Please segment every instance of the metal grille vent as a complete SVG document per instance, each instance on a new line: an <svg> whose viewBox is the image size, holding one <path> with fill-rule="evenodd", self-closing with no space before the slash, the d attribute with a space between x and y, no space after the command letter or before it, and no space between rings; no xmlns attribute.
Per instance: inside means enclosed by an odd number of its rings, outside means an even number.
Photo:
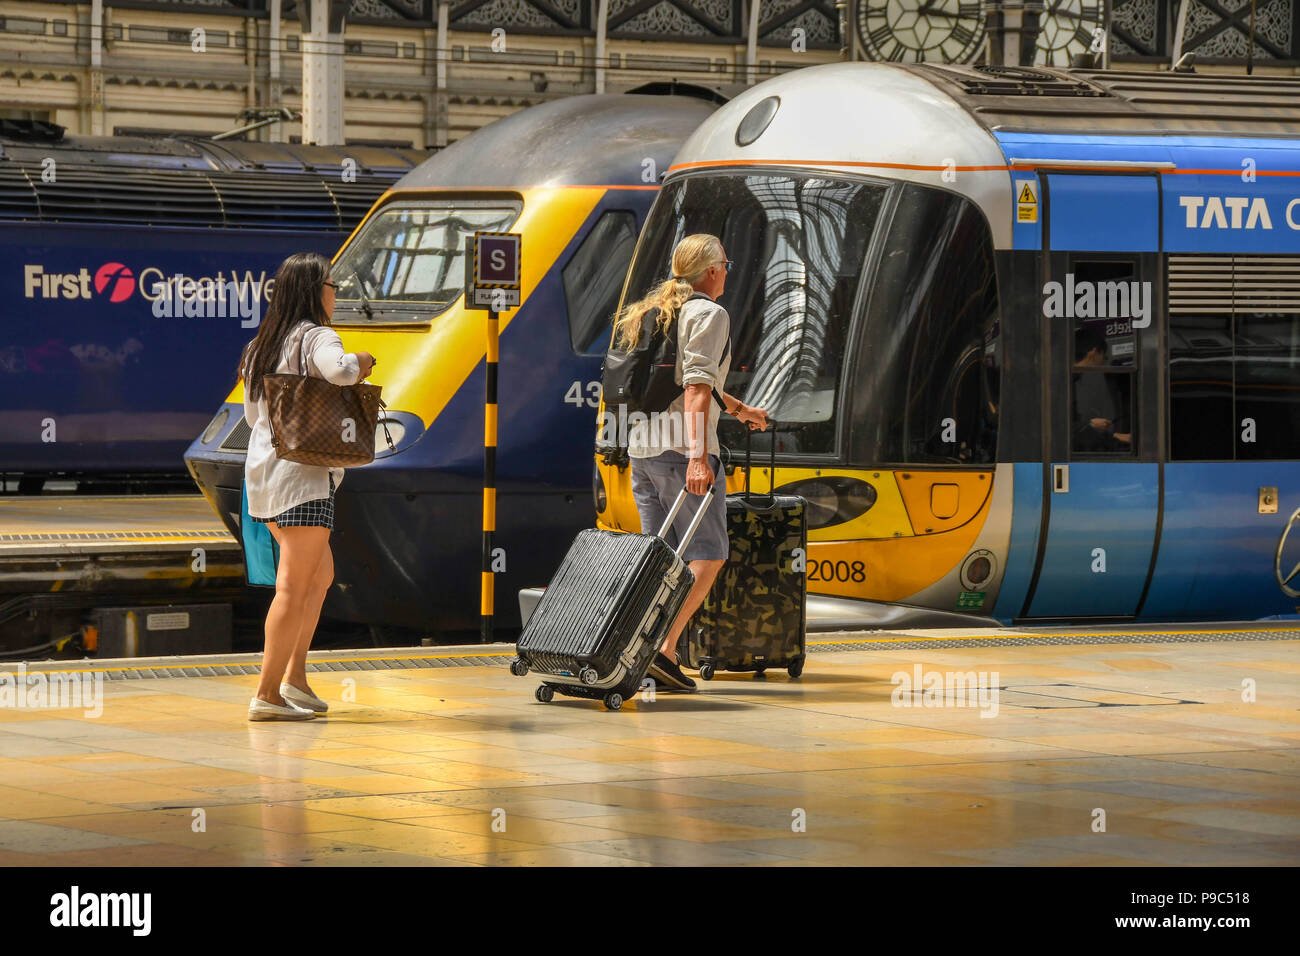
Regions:
<svg viewBox="0 0 1300 956"><path fill-rule="evenodd" d="M1169 257L1169 310L1171 314L1204 313L1220 314L1237 313L1300 313L1300 256L1231 256L1174 255Z"/></svg>
<svg viewBox="0 0 1300 956"><path fill-rule="evenodd" d="M1109 97L1108 92L1087 82L1075 78L1029 68L991 65L976 67L974 72L957 78L967 93L974 95L1077 97Z"/></svg>
<svg viewBox="0 0 1300 956"><path fill-rule="evenodd" d="M241 416L234 427L219 447L223 451L238 451L247 452L251 431L246 419Z"/></svg>

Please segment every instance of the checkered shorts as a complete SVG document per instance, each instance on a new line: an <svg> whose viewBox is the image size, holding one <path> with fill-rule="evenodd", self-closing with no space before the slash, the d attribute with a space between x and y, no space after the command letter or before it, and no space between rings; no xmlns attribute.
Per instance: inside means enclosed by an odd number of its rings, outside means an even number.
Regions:
<svg viewBox="0 0 1300 956"><path fill-rule="evenodd" d="M300 526L309 526L324 527L332 531L334 527L334 497L335 487L331 473L329 477L329 498L310 500L289 509L277 516L270 518L261 518L253 517L255 521L264 523L275 522L279 527Z"/></svg>

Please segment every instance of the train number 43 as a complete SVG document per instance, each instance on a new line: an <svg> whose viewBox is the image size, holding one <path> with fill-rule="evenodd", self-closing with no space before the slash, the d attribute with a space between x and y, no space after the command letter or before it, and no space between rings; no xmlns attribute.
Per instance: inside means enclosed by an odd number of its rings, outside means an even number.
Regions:
<svg viewBox="0 0 1300 956"><path fill-rule="evenodd" d="M585 382L585 396L584 392L584 384L580 381L573 381L566 393L564 399L565 403L572 404L576 407L598 408L599 404L601 389L600 381Z"/></svg>

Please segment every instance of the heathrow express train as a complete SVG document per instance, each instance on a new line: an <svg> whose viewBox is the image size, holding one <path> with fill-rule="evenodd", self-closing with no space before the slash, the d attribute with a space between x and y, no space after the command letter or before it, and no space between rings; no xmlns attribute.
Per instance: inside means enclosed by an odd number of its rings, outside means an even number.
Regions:
<svg viewBox="0 0 1300 956"><path fill-rule="evenodd" d="M734 264L722 299L732 319L733 357L727 390L781 421L775 478L756 467L753 483L809 499L808 592L845 619L1009 622L1295 618L1300 597L1300 277L1300 79L851 63L812 67L763 82L719 109L689 138L668 174L638 243L624 295L630 301L667 276L672 246L687 233L717 233ZM625 464L608 454L596 460L599 524L612 529L639 529ZM722 442L740 448L734 421L723 417Z"/></svg>
<svg viewBox="0 0 1300 956"><path fill-rule="evenodd" d="M362 146L325 147L183 138L67 136L54 124L5 121L0 132L0 296L7 308L0 346L0 473L20 476L20 490L38 493L46 476L68 472L99 480L109 476L185 481L182 453L211 417L211 394L225 389L240 352L267 301L275 268L289 254L311 249L331 255L382 191L428 156L427 152ZM172 290L158 308L159 288Z"/></svg>
<svg viewBox="0 0 1300 956"><path fill-rule="evenodd" d="M444 150L412 172L381 198L334 259L333 275L339 284L333 321L348 351L367 350L379 360L372 381L382 386L395 451L383 444L372 464L350 470L336 498L335 583L323 611L327 617L393 628L468 630L478 628L484 425L485 313L463 308L463 238L478 230L522 233L522 303L502 315L499 372L496 545L504 549L505 570L497 575L497 620L506 627L519 624L513 590L549 577L576 531L593 523L590 417L599 401L599 371L609 327L641 224L674 153L715 105L686 95L573 96L531 108L489 125ZM237 387L185 455L191 474L235 534L249 430L242 417L243 387Z"/></svg>

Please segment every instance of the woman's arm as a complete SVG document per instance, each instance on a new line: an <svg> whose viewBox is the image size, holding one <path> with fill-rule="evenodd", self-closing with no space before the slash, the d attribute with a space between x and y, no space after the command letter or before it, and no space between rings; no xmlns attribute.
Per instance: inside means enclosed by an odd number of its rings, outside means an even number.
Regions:
<svg viewBox="0 0 1300 956"><path fill-rule="evenodd" d="M358 383L368 374L369 368L363 369L359 353L345 353L339 334L327 328L324 333L316 332L316 343L311 352L311 361L324 379L336 385L349 385Z"/></svg>

